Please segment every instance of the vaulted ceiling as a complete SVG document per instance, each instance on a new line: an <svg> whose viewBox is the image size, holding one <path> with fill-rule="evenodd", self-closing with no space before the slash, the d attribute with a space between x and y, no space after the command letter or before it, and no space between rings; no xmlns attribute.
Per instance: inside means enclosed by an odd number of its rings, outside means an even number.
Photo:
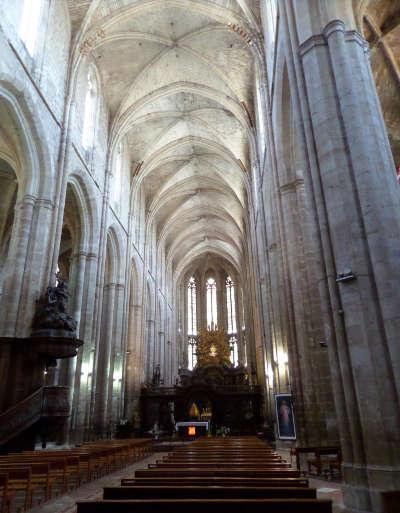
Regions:
<svg viewBox="0 0 400 513"><path fill-rule="evenodd" d="M381 103L382 108L396 165L400 165L400 0L364 0L359 3L358 15L360 28L370 45L371 65Z"/></svg>
<svg viewBox="0 0 400 513"><path fill-rule="evenodd" d="M248 217L248 196L252 160L255 156L253 97L255 82L255 55L259 40L259 0L101 0L85 1L69 0L76 46L86 45L99 70L111 117L111 142L122 141L128 149L137 192L144 190L148 225L155 229L159 251L165 251L167 264L172 272L179 272L199 255L212 253L227 258L238 270L243 263L244 240Z"/></svg>

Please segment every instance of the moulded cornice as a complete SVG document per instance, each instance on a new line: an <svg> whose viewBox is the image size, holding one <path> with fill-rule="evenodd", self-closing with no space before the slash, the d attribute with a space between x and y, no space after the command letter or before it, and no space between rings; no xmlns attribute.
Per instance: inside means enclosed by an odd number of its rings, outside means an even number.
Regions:
<svg viewBox="0 0 400 513"><path fill-rule="evenodd" d="M338 32L342 32L344 35L345 42L354 42L360 45L364 50L368 45L368 44L359 32L355 30L346 30L345 24L340 20L333 20L326 25L321 34L317 34L312 36L302 43L299 47L298 53L302 57L312 50L319 46L328 46L328 41L331 36Z"/></svg>

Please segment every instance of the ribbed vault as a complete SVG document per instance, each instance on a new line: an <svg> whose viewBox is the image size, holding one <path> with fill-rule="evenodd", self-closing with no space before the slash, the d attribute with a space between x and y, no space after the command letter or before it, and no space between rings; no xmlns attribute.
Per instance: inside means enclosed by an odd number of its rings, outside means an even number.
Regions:
<svg viewBox="0 0 400 513"><path fill-rule="evenodd" d="M77 44L90 41L90 50L99 70L111 117L111 146L114 150L122 140L128 151L133 177L133 205L144 192L147 232L156 234L158 250L165 256L167 269L172 277L189 260L209 252L230 258L238 269L243 266L244 238L247 221L249 183L252 163L255 158L253 127L253 97L255 74L255 49L257 45L259 13L257 1L215 0L172 0L118 1L92 1L89 9L85 2L71 2Z"/></svg>

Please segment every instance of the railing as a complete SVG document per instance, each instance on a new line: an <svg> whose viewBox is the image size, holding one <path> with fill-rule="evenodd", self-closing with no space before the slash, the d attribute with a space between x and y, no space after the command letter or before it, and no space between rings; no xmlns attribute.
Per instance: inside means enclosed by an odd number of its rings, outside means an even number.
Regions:
<svg viewBox="0 0 400 513"><path fill-rule="evenodd" d="M52 418L69 417L69 388L56 386L54 387L41 387L24 399L1 414L0 415L0 445L4 444L31 426L42 417Z"/></svg>
<svg viewBox="0 0 400 513"><path fill-rule="evenodd" d="M0 416L0 444L4 444L12 438L20 433L39 420L41 415L43 398L43 386L30 395L4 412Z"/></svg>

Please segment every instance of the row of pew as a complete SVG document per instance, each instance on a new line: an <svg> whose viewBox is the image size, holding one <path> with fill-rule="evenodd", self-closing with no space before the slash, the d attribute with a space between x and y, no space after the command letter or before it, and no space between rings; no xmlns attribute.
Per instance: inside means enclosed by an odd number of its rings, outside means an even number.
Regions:
<svg viewBox="0 0 400 513"><path fill-rule="evenodd" d="M77 502L77 513L153 513L158 510L167 513L198 513L208 511L236 513L262 513L332 513L332 505L330 500L317 499L316 489L310 487L307 479L300 477L300 472L295 470L274 451L257 438L249 437L233 437L222 439L200 439L163 457L144 469L136 470L133 477L122 479L121 486L104 488L103 500Z"/></svg>
<svg viewBox="0 0 400 513"><path fill-rule="evenodd" d="M0 456L0 495L1 513L12 513L16 511L25 511L31 508L35 503L41 503L90 481L127 466L148 456L153 452L153 445L151 439L131 439L127 440L110 440L87 443L70 449L60 450L47 450L19 452Z"/></svg>

